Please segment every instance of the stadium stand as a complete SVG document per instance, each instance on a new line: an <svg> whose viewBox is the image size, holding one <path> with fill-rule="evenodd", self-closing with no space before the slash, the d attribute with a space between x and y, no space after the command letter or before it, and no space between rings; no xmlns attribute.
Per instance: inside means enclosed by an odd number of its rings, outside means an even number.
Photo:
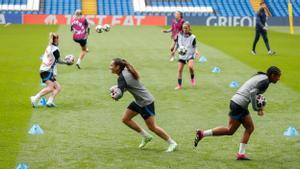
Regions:
<svg viewBox="0 0 300 169"><path fill-rule="evenodd" d="M107 15L155 15L153 16L162 15L169 16L173 15L173 12L177 10L184 12L186 16L208 16L212 15L217 16L254 16L259 3L263 0L0 0L0 13L19 13L17 12L35 14L72 14L77 9L82 9L84 14ZM288 0L265 0L266 3L272 16L287 16L288 14L287 8ZM294 16L300 16L300 0L292 0Z"/></svg>

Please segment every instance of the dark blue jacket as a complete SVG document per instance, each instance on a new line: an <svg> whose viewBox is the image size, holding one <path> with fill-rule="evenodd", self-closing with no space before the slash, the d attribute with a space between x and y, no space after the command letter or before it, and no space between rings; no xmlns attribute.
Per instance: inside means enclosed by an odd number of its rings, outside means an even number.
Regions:
<svg viewBox="0 0 300 169"><path fill-rule="evenodd" d="M266 16L267 18L264 8L260 8L256 15L256 27L257 29L261 29L265 26L266 22Z"/></svg>

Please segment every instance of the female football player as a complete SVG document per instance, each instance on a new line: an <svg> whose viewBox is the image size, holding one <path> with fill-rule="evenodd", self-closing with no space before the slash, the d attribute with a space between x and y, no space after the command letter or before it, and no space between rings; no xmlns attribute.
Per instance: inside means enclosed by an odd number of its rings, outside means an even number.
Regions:
<svg viewBox="0 0 300 169"><path fill-rule="evenodd" d="M30 97L32 106L37 108L37 104L36 102L43 96L50 94L50 96L47 102L46 106L49 107L55 107L54 100L58 93L60 92L61 88L60 84L56 81L57 69L57 63L71 65L72 63L67 62L60 59L60 52L58 47L59 41L59 36L56 34L51 32L49 35L49 44L46 49L42 59L42 63L40 67L40 76L42 80L42 82L46 84L46 86L35 95Z"/></svg>
<svg viewBox="0 0 300 169"><path fill-rule="evenodd" d="M88 51L87 44L87 40L90 29L89 30L89 25L87 20L82 14L81 10L77 10L76 9L75 14L72 18L71 23L71 30L73 33L73 40L78 43L79 43L81 47L81 51L78 59L76 65L78 69L82 68L80 66L81 62L85 56Z"/></svg>
<svg viewBox="0 0 300 169"><path fill-rule="evenodd" d="M178 69L178 83L175 89L178 90L182 88L182 75L183 69L185 64L188 64L191 80L192 87L196 85L196 81L194 75L194 69L193 64L194 66L194 60L195 56L199 57L199 54L196 48L196 36L191 33L191 25L187 22L185 22L182 27L183 27L183 32L182 32L178 34L177 43L177 47L173 49L172 53L175 54L177 48L184 49L185 51L186 52L181 51L179 52Z"/></svg>
<svg viewBox="0 0 300 169"><path fill-rule="evenodd" d="M144 120L148 128L157 135L163 139L168 142L169 146L166 152L171 152L175 150L178 144L160 127L156 124L155 117L154 97L150 93L139 80L139 75L132 65L127 62L125 59L116 58L111 61L110 68L111 72L118 75L118 86L111 90L111 95L114 100L119 100L123 95L126 90L130 92L134 97L135 101L131 102L127 108L122 118L122 122L132 129L139 133L143 137L139 148L143 148L146 144L152 140L152 136L146 131L142 128L134 121L132 120L136 115L140 114Z"/></svg>
<svg viewBox="0 0 300 169"><path fill-rule="evenodd" d="M172 43L170 49L171 52L170 61L174 61L175 57L174 53L173 52L174 49L176 45L176 40L179 33L182 32L182 26L184 22L183 15L183 13L179 11L176 11L175 14L175 19L173 19L171 28L167 30L162 30L163 33L167 33L171 32L172 33L171 35Z"/></svg>
<svg viewBox="0 0 300 169"><path fill-rule="evenodd" d="M250 160L246 155L246 146L249 140L251 134L254 130L254 127L252 119L249 113L248 106L251 102L253 109L257 112L260 117L264 115L264 107L258 107L256 101L256 96L265 92L269 86L270 83L276 83L280 78L281 74L281 70L275 66L271 66L266 73L259 72L250 78L249 80L245 82L231 99L230 103L230 107L228 127L218 127L211 129L203 131L198 129L196 132L196 136L194 142L194 146L196 147L201 139L207 136L214 136L233 135L240 126L242 124L245 129L244 133L241 139L239 150L236 159L239 160Z"/></svg>

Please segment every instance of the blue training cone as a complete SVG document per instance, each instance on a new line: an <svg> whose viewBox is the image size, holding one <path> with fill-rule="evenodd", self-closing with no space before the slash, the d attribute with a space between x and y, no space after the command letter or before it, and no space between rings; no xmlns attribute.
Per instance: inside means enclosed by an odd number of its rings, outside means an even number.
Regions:
<svg viewBox="0 0 300 169"><path fill-rule="evenodd" d="M34 135L44 134L44 132L42 128L37 124L34 124L31 128L28 133Z"/></svg>
<svg viewBox="0 0 300 169"><path fill-rule="evenodd" d="M201 56L199 59L200 64L201 63L203 63L207 62L207 58L205 56Z"/></svg>
<svg viewBox="0 0 300 169"><path fill-rule="evenodd" d="M236 81L232 81L229 86L231 88L238 88L239 87L239 83Z"/></svg>
<svg viewBox="0 0 300 169"><path fill-rule="evenodd" d="M296 128L294 127L290 127L292 126L288 127L288 129L286 129L285 133L284 131L284 136L300 136L300 134L298 134L298 132Z"/></svg>
<svg viewBox="0 0 300 169"><path fill-rule="evenodd" d="M221 71L222 70L218 67L214 67L212 70L212 73L220 73Z"/></svg>
<svg viewBox="0 0 300 169"><path fill-rule="evenodd" d="M26 164L22 163L20 163L17 167L16 169L29 169L29 168Z"/></svg>
<svg viewBox="0 0 300 169"><path fill-rule="evenodd" d="M46 106L47 100L45 97L42 97L38 103L38 106Z"/></svg>

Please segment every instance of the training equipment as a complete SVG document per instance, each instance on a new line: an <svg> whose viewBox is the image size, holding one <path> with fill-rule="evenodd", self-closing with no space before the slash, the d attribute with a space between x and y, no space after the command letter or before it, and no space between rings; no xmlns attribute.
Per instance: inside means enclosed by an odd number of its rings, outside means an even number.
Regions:
<svg viewBox="0 0 300 169"><path fill-rule="evenodd" d="M66 54L65 59L66 63L70 65L74 64L75 60L75 57L71 54L67 55Z"/></svg>
<svg viewBox="0 0 300 169"><path fill-rule="evenodd" d="M187 50L185 46L179 46L177 50L179 55L185 55L187 52Z"/></svg>
<svg viewBox="0 0 300 169"><path fill-rule="evenodd" d="M122 91L117 87L119 86L115 85L111 87L110 90L110 94L113 99L117 100L121 98L122 96Z"/></svg>
<svg viewBox="0 0 300 169"><path fill-rule="evenodd" d="M95 27L95 31L98 33L102 33L104 31L104 27L102 25L98 25Z"/></svg>
<svg viewBox="0 0 300 169"><path fill-rule="evenodd" d="M103 28L105 32L109 32L111 28L111 26L107 24L105 24L104 23Z"/></svg>
<svg viewBox="0 0 300 169"><path fill-rule="evenodd" d="M258 94L256 97L256 104L258 108L262 108L265 107L266 103L266 99L265 98L262 94Z"/></svg>

